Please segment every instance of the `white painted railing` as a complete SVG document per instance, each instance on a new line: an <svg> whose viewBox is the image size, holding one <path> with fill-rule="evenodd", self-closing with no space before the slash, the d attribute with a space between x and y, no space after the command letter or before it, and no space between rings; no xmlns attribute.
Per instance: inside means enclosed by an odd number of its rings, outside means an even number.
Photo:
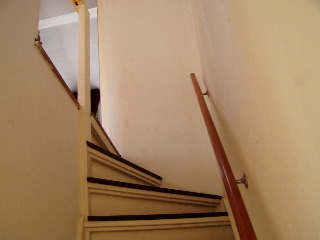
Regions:
<svg viewBox="0 0 320 240"><path fill-rule="evenodd" d="M83 0L71 0L75 7L79 15L78 34L78 67L79 71L78 88L78 101L80 105L80 108L78 112L78 153L80 173L80 206L81 216L87 219L89 211L87 179L88 165L88 153L86 143L87 141L91 141L91 128L90 115L91 111L90 90L90 18L87 6Z"/></svg>

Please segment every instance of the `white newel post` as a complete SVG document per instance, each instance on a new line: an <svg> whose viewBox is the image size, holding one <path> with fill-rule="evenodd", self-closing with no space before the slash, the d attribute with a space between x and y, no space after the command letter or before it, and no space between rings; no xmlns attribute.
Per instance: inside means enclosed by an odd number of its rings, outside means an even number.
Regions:
<svg viewBox="0 0 320 240"><path fill-rule="evenodd" d="M77 7L79 16L79 34L78 43L79 47L78 52L78 65L79 69L78 86L78 100L81 106L79 112L78 121L78 132L79 134L78 139L80 167L80 195L81 213L85 220L89 214L88 197L87 179L88 167L88 155L86 141L91 141L91 133L90 114L91 110L90 91L90 24L89 13L86 5L82 0Z"/></svg>

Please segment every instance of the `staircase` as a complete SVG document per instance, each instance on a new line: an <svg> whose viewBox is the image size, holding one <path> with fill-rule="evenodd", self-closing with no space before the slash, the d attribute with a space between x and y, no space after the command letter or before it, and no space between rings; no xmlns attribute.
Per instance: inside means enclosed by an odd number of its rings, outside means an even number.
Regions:
<svg viewBox="0 0 320 240"><path fill-rule="evenodd" d="M216 211L222 200L221 196L166 188L161 187L162 177L143 168L121 157L119 153L95 117L91 115L91 141L87 143L88 162L87 183L88 192L89 216L84 220L82 232L82 239L89 240L99 240L116 239L127 240L132 239L147 240L173 239L182 240L208 239L233 240L234 238L227 212Z"/></svg>

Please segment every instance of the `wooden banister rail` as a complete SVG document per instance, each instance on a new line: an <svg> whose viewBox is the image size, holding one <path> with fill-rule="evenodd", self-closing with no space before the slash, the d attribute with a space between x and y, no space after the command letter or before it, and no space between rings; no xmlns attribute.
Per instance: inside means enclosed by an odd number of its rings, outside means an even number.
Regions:
<svg viewBox="0 0 320 240"><path fill-rule="evenodd" d="M38 39L35 39L35 46L37 46L45 60L46 60L54 73L55 74L62 85L71 99L77 107L78 109L80 108L80 104L79 103L66 83L59 72L44 49L41 41L40 35L38 35Z"/></svg>
<svg viewBox="0 0 320 240"><path fill-rule="evenodd" d="M257 239L251 222L239 190L237 185L230 165L218 134L205 101L203 96L198 82L194 73L191 73L190 75L201 110L207 129L210 139L214 151L221 175L228 197L235 220L239 234L241 240L255 240Z"/></svg>

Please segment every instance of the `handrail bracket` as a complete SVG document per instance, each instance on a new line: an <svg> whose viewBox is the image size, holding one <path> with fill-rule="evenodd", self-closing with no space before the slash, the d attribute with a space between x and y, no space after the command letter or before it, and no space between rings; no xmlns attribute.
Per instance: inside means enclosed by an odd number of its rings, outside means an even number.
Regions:
<svg viewBox="0 0 320 240"><path fill-rule="evenodd" d="M239 234L241 240L257 240L249 215L246 208L242 197L237 184L241 183L248 187L248 181L245 173L242 178L236 181L226 154L211 116L198 82L194 73L191 73L190 75L195 91L203 117L216 158L217 162L220 172L225 188L230 204L237 227Z"/></svg>
<svg viewBox="0 0 320 240"><path fill-rule="evenodd" d="M236 180L236 183L239 184L244 184L247 189L248 187L248 180L246 174L244 173L242 177L240 179Z"/></svg>
<svg viewBox="0 0 320 240"><path fill-rule="evenodd" d="M209 94L208 89L203 93L202 94L204 97L205 95L209 97Z"/></svg>

